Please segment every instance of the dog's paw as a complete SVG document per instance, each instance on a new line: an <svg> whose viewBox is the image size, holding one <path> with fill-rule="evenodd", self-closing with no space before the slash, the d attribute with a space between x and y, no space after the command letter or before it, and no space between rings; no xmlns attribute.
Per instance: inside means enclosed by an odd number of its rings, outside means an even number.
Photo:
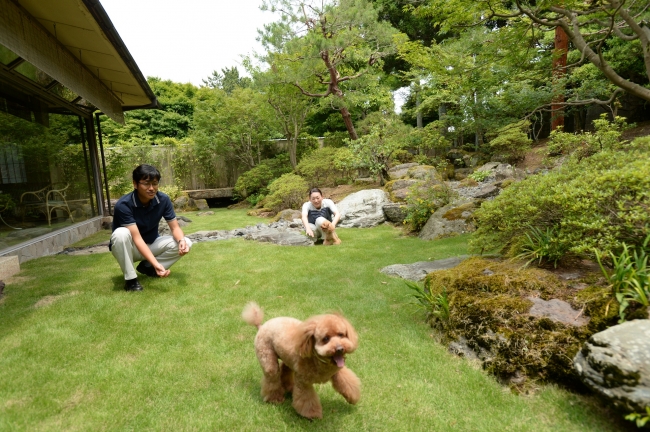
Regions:
<svg viewBox="0 0 650 432"><path fill-rule="evenodd" d="M280 404L284 402L285 399L284 394L274 393L276 394L271 394L264 397L264 401L268 403L276 404Z"/></svg>

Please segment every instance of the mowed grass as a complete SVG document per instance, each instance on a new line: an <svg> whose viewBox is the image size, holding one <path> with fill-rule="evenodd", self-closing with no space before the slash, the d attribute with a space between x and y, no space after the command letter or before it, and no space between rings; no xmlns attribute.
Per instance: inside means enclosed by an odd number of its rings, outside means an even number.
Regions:
<svg viewBox="0 0 650 432"><path fill-rule="evenodd" d="M122 274L110 253L81 256L58 255L25 262L19 275L7 281L6 295L0 302L0 430L58 431L66 430L184 430L277 431L281 430L372 431L454 430L471 431L603 431L620 429L623 422L590 399L550 386L531 396L516 396L479 369L448 353L444 347L436 343L420 312L409 304L409 290L402 280L378 272L386 265L444 258L466 253L466 236L430 242L404 236L399 229L386 225L373 229L339 229L343 244L337 247L298 247L278 246L239 239L195 244L190 254L173 267L169 279L141 279L145 289L142 293L124 293ZM256 300L265 310L265 320L279 315L300 318L333 310L343 312L356 328L361 339L358 351L348 357L347 364L362 379L362 399L357 406L348 405L327 383L316 387L325 411L323 420L309 421L296 415L289 399L280 405L264 404L259 394L261 371L253 350L254 328L244 324L239 315L246 302ZM244 211L221 210L188 226L186 232L208 229L229 229L269 221L245 216Z"/></svg>

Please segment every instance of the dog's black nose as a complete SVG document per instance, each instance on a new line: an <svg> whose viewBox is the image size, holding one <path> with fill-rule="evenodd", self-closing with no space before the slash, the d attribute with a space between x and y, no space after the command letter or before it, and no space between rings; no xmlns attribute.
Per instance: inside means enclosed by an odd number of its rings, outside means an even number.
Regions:
<svg viewBox="0 0 650 432"><path fill-rule="evenodd" d="M344 352L344 348L341 346L337 346L336 350L336 354L342 354Z"/></svg>

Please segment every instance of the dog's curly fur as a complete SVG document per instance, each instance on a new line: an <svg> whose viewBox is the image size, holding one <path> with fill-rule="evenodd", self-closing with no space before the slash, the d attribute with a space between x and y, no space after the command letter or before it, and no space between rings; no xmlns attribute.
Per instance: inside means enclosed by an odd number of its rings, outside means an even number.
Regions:
<svg viewBox="0 0 650 432"><path fill-rule="evenodd" d="M273 318L262 325L263 313L260 307L254 303L249 303L244 309L242 316L245 322L258 328L258 332L255 339L255 350L264 374L262 379L261 394L265 402L276 403L283 403L286 393L292 393L293 406L297 413L307 418L322 418L322 409L319 398L312 384L331 381L334 388L351 404L356 404L360 398L360 382L357 376L345 366L345 355L355 351L358 344L358 336L351 324L343 317L337 314L329 314L314 316L302 322L294 318L286 317Z"/></svg>
<svg viewBox="0 0 650 432"><path fill-rule="evenodd" d="M335 231L335 226L330 222L326 220L321 224L321 228L324 234L324 238L323 245L337 245L342 243Z"/></svg>

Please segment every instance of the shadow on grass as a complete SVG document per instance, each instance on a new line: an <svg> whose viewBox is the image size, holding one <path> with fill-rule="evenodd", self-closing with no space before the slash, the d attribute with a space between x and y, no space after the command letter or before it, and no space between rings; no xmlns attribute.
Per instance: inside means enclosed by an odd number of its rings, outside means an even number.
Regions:
<svg viewBox="0 0 650 432"><path fill-rule="evenodd" d="M172 283L179 286L187 286L188 282L187 274L180 272L172 273L166 278L156 278L138 274L138 278L144 290L155 292L164 293L170 292L169 284ZM125 282L123 275L116 275L111 278L113 285L112 292L127 292L124 290Z"/></svg>

